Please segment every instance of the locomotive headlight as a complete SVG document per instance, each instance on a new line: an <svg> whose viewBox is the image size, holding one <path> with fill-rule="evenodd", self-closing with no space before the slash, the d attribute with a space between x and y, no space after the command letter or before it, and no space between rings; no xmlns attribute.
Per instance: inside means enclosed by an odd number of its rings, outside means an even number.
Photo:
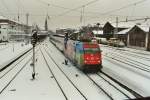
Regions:
<svg viewBox="0 0 150 100"><path fill-rule="evenodd" d="M96 60L99 60L101 58L97 57L96 56Z"/></svg>
<svg viewBox="0 0 150 100"><path fill-rule="evenodd" d="M89 57L86 57L87 60L89 60Z"/></svg>
<svg viewBox="0 0 150 100"><path fill-rule="evenodd" d="M85 63L87 63L86 59L84 62Z"/></svg>

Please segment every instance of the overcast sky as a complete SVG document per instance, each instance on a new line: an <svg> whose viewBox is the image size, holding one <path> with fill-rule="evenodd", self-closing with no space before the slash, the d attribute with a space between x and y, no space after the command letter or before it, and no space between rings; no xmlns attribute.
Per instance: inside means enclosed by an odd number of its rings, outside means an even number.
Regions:
<svg viewBox="0 0 150 100"><path fill-rule="evenodd" d="M100 23L104 23L107 21L115 21L116 17L118 16L120 21L121 20L125 20L127 18L139 18L143 17L150 16L150 0L0 0L0 15L13 19L17 19L18 13L20 17L20 22L21 22L25 23L26 17L25 18L26 13L29 13L29 21L30 25L37 23L40 27L44 27L44 21L46 17L47 13L48 14L50 18L48 21L50 30L51 29L59 28L72 27L78 27L81 25L93 24L98 22ZM81 11L83 12L83 8L84 10L84 15L82 12L82 14L85 17L81 17ZM130 16L134 16L135 17L130 17Z"/></svg>

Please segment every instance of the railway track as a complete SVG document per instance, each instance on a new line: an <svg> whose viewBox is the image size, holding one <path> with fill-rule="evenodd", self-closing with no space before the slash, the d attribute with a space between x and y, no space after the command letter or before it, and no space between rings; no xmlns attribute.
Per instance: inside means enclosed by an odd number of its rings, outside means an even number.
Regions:
<svg viewBox="0 0 150 100"><path fill-rule="evenodd" d="M142 50L138 50L134 49L132 50L122 49L116 48L118 49L114 48L117 50L128 52L134 53L135 54L146 55L150 55L150 53L146 51ZM133 50L134 50L134 51L133 52ZM142 51L142 52L141 53L141 51Z"/></svg>
<svg viewBox="0 0 150 100"><path fill-rule="evenodd" d="M25 54L17 60L16 59L13 63L9 64L9 67L5 70L0 73L0 79L1 79L6 75L18 65L27 57L30 55L31 55L32 51L30 49L27 53L26 51L26 54ZM39 50L35 51L38 52L38 51Z"/></svg>
<svg viewBox="0 0 150 100"><path fill-rule="evenodd" d="M94 75L87 74L87 77L100 89L112 100L123 99L135 99L142 98L144 97L135 91L131 89L115 79L104 72L102 71L103 72L99 72ZM120 95L124 95L125 96L121 96L125 98L120 98L116 96L115 98L115 95L118 95L116 94ZM117 92L112 91L114 90ZM95 78L96 77L98 78Z"/></svg>
<svg viewBox="0 0 150 100"><path fill-rule="evenodd" d="M139 94L133 90L126 86L121 83L113 78L107 74L103 72L101 73L97 73L98 76L103 79L103 80L114 88L122 94L128 99L137 98L142 98L142 95ZM112 100L116 100L112 97L111 93L108 92L110 91L104 91L106 90L102 88L100 84L99 86L99 82L96 82L95 79L94 79L89 75L86 76L99 88ZM149 71L149 69L146 70L136 66L135 65L135 61L134 64L131 65L134 65L135 67L145 71ZM108 80L101 76L102 73L105 77L110 78L108 79L112 81L110 82ZM113 82L118 85L117 87L111 83L112 82ZM116 57L113 57L114 60ZM59 49L58 46L57 49ZM121 60L119 59L118 59L116 60ZM125 60L121 61L124 62L124 61ZM60 49L59 51L61 51Z"/></svg>
<svg viewBox="0 0 150 100"><path fill-rule="evenodd" d="M26 66L30 61L31 61L32 57L19 69L16 73L17 74L13 74L15 75L6 83L8 84L5 84L2 88L1 86L0 94L2 94L5 90L13 81L19 74ZM3 76L0 81L2 81L2 78L4 78Z"/></svg>
<svg viewBox="0 0 150 100"><path fill-rule="evenodd" d="M84 98L82 99L87 100L86 96L81 92L79 88L75 85L65 73L64 71L63 73L63 71L53 58L46 50L47 49L43 48L47 55L52 61L55 66L57 66L57 67L62 74L63 75L64 75L67 80L66 83L68 81L75 89L81 96L81 98ZM45 61L47 65L49 70L52 74L57 84L64 96L66 100L69 100L69 96L65 91L65 90L60 83L55 74L56 74L52 69L48 63L48 62L43 52L42 51L41 49L42 54Z"/></svg>
<svg viewBox="0 0 150 100"><path fill-rule="evenodd" d="M103 71L95 74L89 75L91 74L87 74L87 77L100 89L112 100L123 99L131 99L140 98L144 97L133 90L126 86L121 83L115 79L104 72ZM119 95L123 95L122 96L120 96L125 98L119 98L119 96L117 98L117 94Z"/></svg>
<svg viewBox="0 0 150 100"><path fill-rule="evenodd" d="M1 72L7 68L8 67L19 59L27 53L32 50L32 48L28 50L13 60L8 63L4 66L3 65L0 69L0 73Z"/></svg>
<svg viewBox="0 0 150 100"><path fill-rule="evenodd" d="M117 53L123 55L123 54L129 56L129 57L133 57L138 58L143 60L150 61L150 57L147 56L150 55L150 53L146 53L145 55L145 53L141 53L134 51L127 50L121 49L116 48L118 49L115 48L108 48L107 46L107 50L108 49L114 52L109 52L111 53ZM145 57L146 56L148 57Z"/></svg>
<svg viewBox="0 0 150 100"><path fill-rule="evenodd" d="M110 100L114 100L112 96L104 89L101 87L103 86L101 86L93 79L92 79L90 75L87 75L87 76L98 88L104 92L104 94L106 94Z"/></svg>
<svg viewBox="0 0 150 100"><path fill-rule="evenodd" d="M150 68L149 70L150 66L149 65L142 63L138 61L133 60L129 58L127 58L123 56L115 54L107 55L109 54L105 55L105 57L111 58L113 60L126 64L133 68L135 68L142 71L150 73L148 72L150 72Z"/></svg>
<svg viewBox="0 0 150 100"><path fill-rule="evenodd" d="M116 56L120 58L123 58L124 60L134 62L135 64L139 64L141 66L150 67L150 65L146 64L136 60L134 60L128 57L122 56L121 54L111 53L112 56Z"/></svg>
<svg viewBox="0 0 150 100"><path fill-rule="evenodd" d="M27 52L19 58L18 59L14 59L16 60L8 66L10 66L12 67L8 69L3 71L3 72L0 73L0 84L2 84L2 86L0 88L0 94L2 94L5 90L13 81L14 79L15 81L15 78L20 74L18 73L22 73L20 72L25 68L28 63L29 65L29 61L30 63L32 58L31 51L30 49L28 52ZM36 52L38 51L37 49Z"/></svg>
<svg viewBox="0 0 150 100"><path fill-rule="evenodd" d="M111 100L116 100L114 99L113 99L111 95L109 95L102 87L101 89L101 85L100 87L94 80L91 80L93 79L88 76L89 75L83 74L87 76L85 77L88 77L90 80L91 81L95 84L94 85L98 86L96 87L100 89L100 91L103 91L106 96L107 94L107 97ZM69 76L66 75L68 74L64 74L66 73L58 66L60 65L57 65L59 69L67 78L75 87L76 88L85 99L85 100L89 100L88 99L80 90L77 86L75 86L75 85L72 80L71 82L71 78L70 80ZM55 61L52 56L45 50L50 57L52 59L53 59L53 60L55 63L56 65L57 63ZM80 71L80 70L78 71L82 73L84 73Z"/></svg>
<svg viewBox="0 0 150 100"><path fill-rule="evenodd" d="M132 57L138 58L143 60L150 61L150 58L139 55L138 56L135 52L135 54L128 52L122 52L120 49L118 53L120 54L124 54Z"/></svg>
<svg viewBox="0 0 150 100"><path fill-rule="evenodd" d="M102 91L103 91L105 95L107 95L110 100L116 100L117 98L112 97L116 94L113 94L112 95L111 90L104 90L106 89L102 87L106 87L99 84L101 80L102 81L105 81L107 85L108 83L109 85L109 87L114 87L112 88L116 90L114 91L120 92L118 93L124 96L121 96L125 98L123 99L129 99L142 97L142 96L135 92L134 92L134 96L131 92L132 91L133 93L133 90L130 89L124 86L123 88L123 85L121 83L117 82L119 83L116 83L117 81L114 82L113 80L113 82L117 84L119 84L119 87L119 88L114 85L102 77L101 77L100 73L95 76L97 76L101 78L102 80L101 79L98 83L97 80L93 79L90 74L89 76L88 74L86 75L94 84L95 85ZM120 86L120 83L122 85Z"/></svg>
<svg viewBox="0 0 150 100"><path fill-rule="evenodd" d="M102 78L110 84L115 88L120 91L122 94L124 94L125 96L128 97L128 99L132 99L133 98L133 96L137 98L142 98L143 96L131 89L128 86L126 86L125 85L115 79L115 78L113 78L113 77L102 71L100 73L97 73L98 76ZM117 84L117 85L119 85L123 90L119 89L119 87L114 85L113 83ZM110 79L108 80L108 79ZM126 91L124 92L124 91ZM125 92L127 92L125 93ZM131 95L132 94L132 95ZM131 98L132 97L132 98Z"/></svg>

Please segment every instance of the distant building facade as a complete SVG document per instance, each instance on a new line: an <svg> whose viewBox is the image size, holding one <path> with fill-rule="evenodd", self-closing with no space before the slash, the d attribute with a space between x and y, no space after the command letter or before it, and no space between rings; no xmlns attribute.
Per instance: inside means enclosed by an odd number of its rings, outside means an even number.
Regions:
<svg viewBox="0 0 150 100"><path fill-rule="evenodd" d="M4 41L16 40L17 41L22 41L27 37L27 33L28 35L31 31L31 27L23 24L21 24L15 21L10 20L2 16L0 16L0 40L1 42Z"/></svg>

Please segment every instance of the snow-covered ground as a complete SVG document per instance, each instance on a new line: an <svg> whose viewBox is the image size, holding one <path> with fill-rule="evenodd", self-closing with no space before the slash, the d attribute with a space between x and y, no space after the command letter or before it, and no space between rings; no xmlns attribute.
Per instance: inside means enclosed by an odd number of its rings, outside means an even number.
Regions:
<svg viewBox="0 0 150 100"><path fill-rule="evenodd" d="M65 98L54 78L54 76L55 76L63 90L69 100L85 100L83 96L78 91L71 83L66 77L59 69L53 61L48 56L48 55L43 48L44 48L43 44L39 47L42 48L41 53L39 50L36 54L37 61L36 64L36 78L35 80L31 80L32 68L30 65L31 62L28 62L25 66L26 61L30 60L30 56L23 60L21 64L20 64L14 69L1 79L0 78L1 91L5 85L8 84L12 77L14 77L19 70L22 69L20 73L15 78L12 82L0 95L0 99L3 100L51 100L65 100ZM47 49L49 53L56 52L52 54L56 55L55 56L54 60L59 60L58 64L59 64L63 71L67 74L70 79L80 90L88 99L89 100L99 100L100 97L103 100L109 100L109 98L91 82L84 74L74 67L64 65L62 62L64 61L64 56L59 54L61 53L55 49L52 45L52 43L50 47L53 49ZM54 75L50 72L48 67L42 55L42 52L46 58L48 62L49 66L54 74ZM21 67L25 65L24 69ZM80 76L76 77L76 75L77 74Z"/></svg>
<svg viewBox="0 0 150 100"><path fill-rule="evenodd" d="M0 69L15 58L20 55L24 53L22 52L24 52L30 49L31 47L32 49L32 45L31 44L25 45L25 43L21 42L17 42L15 43L8 43L5 45L0 45L0 58L1 56L0 63Z"/></svg>
<svg viewBox="0 0 150 100"><path fill-rule="evenodd" d="M104 68L102 70L122 83L127 86L134 90L143 96L150 96L150 86L149 88L150 80L150 70L146 71L140 70L143 69L149 69L150 62L150 55L149 57L150 52L147 51L137 50L129 48L118 48L110 47L102 45L101 44L101 48L103 52L103 66ZM147 58L147 60L143 59L146 58ZM118 61L114 60L117 59ZM131 63L135 62L134 63L134 64ZM141 69L138 69L139 67ZM127 64L132 64L130 65ZM148 60L149 58L149 62ZM137 66L138 68L136 68ZM128 62L129 61L131 62Z"/></svg>
<svg viewBox="0 0 150 100"><path fill-rule="evenodd" d="M138 93L145 97L150 96L150 90L149 86L150 82L150 61L150 52L142 50L138 50L130 48L120 48L103 45L100 45L101 48L103 52L102 51L103 59L103 67L102 71L103 71L117 80L123 84L127 86L131 89L132 89ZM60 44L56 43L57 46L62 48ZM59 37L55 37L58 38L60 41Z"/></svg>
<svg viewBox="0 0 150 100"><path fill-rule="evenodd" d="M42 56L39 50L36 54L36 58L38 58L38 60L36 64L36 79L33 81L31 77L32 72L32 68L30 65L31 63L31 56L33 55L28 56L25 60L21 61L23 62L13 70L7 74L7 76L0 80L3 80L1 81L0 82L2 87L4 84L5 86L4 82L8 83L9 77L13 77L15 75L16 71L21 69L24 64L25 67L15 79L0 96L0 99L3 100L50 100L48 99L57 100L63 100L63 96L57 85L54 80L54 79L50 77L52 76L48 69ZM25 65L25 62L29 60L30 60L29 62Z"/></svg>
<svg viewBox="0 0 150 100"><path fill-rule="evenodd" d="M65 56L61 52L57 50L53 44L47 40L40 45L37 46L36 57L37 61L35 65L36 73L36 79L34 80L31 79L32 71L32 66L30 65L32 61L31 59L32 53L30 52L28 56L25 57L25 59L21 60L20 64L16 66L9 72L3 77L2 76L6 73L8 69L0 73L0 91L4 90L0 94L0 100L66 100L66 98L69 100L86 100L84 99L93 100L111 100L102 90L103 88L114 100L123 100L128 98L123 94L117 90L114 86L126 93L129 97L134 98L132 94L124 89L104 75L99 72L100 77L96 74L88 74L88 76L84 73L74 66L69 61L68 65L64 65ZM125 63L119 61L119 60L127 62L127 59L137 64L134 65L139 65L138 67L148 68L148 65L150 65L149 61L148 61L150 57L148 56L149 52L136 50L125 48L119 49L101 45L102 52L103 56L103 67L102 71L106 73L112 77L136 92L145 97L150 95L150 90L149 86L150 82L150 76L149 72L146 72L140 69L134 67ZM102 89L100 88L87 77L91 77ZM57 43L57 46L62 48L62 44ZM6 53L8 48L13 48L9 47L2 51ZM107 79L110 83L105 81L103 78ZM19 49L24 48L22 47L18 47ZM10 66L14 66L14 64ZM109 84L113 84L113 86ZM5 86L8 84L6 88Z"/></svg>

